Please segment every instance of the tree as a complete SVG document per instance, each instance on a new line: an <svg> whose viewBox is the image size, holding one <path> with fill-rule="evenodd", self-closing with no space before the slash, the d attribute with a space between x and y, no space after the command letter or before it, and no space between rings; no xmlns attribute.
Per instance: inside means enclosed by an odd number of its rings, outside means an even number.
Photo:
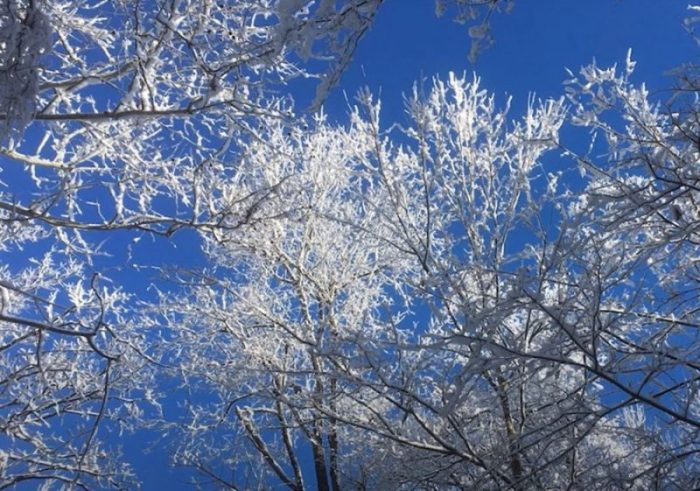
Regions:
<svg viewBox="0 0 700 491"><path fill-rule="evenodd" d="M356 445L362 435L323 412L357 410L346 396L351 387L334 376L336 359L350 354L353 339L371 336L372 327L381 328L374 305L392 302L383 288L395 267L385 244L363 228L372 229L380 219L376 211L364 209L360 200L374 194L373 185L357 172L355 162L362 160L368 149L351 134L331 127L319 118L311 131L280 124L244 150L238 178L228 184L233 195L245 195L268 189L274 189L238 230L210 234L205 247L212 260L212 271L183 274L180 279L191 290L186 297L165 297L159 307L168 324L180 326L171 344L181 358L185 386L216 394L212 407L192 406L192 419L178 441L186 442L177 454L182 464L194 466L206 475L232 487L278 482L293 488L337 489L349 478L339 460L347 455L347 444ZM240 477L230 483L218 466L223 462ZM357 446L353 449L364 459L365 447ZM355 433L354 440L345 439L347 430Z"/></svg>
<svg viewBox="0 0 700 491"><path fill-rule="evenodd" d="M1 462L0 487L33 480L90 487L115 485L130 473L110 458L116 453L100 451L98 429L108 417L125 425L127 412L138 420L157 390L149 368L154 366L158 340L132 321L142 299L115 283L115 263L128 264L133 243L145 235L169 236L185 227L207 233L234 229L247 222L275 189L258 189L252 194L226 194L226 182L239 172L229 163L238 162L240 147L267 134L267 126L292 118L293 102L284 89L293 79L318 78L316 106L336 83L364 32L368 29L383 0L320 1L314 4L296 0L233 1L195 0L140 1L4 0L0 4L0 149L3 175L10 177L0 188L0 248L7 259L0 280L1 377L0 420ZM77 421L86 426L75 433L64 431ZM486 2L486 9L500 8L500 2Z"/></svg>
<svg viewBox="0 0 700 491"><path fill-rule="evenodd" d="M151 378L156 338L133 322L140 299L111 283L116 263L129 264L128 242L115 233L121 230L137 241L143 233L169 236L181 227L204 230L234 228L249 215L261 196L209 194L218 176L234 171L226 163L235 159L240 140L255 139L267 120L290 118L291 100L271 93L296 77L321 77L319 97L335 82L381 1L324 2L313 10L296 1L231 2L227 1L94 1L4 0L0 5L0 150L3 174L11 177L0 190L0 246L6 259L2 269L0 319L0 488L26 481L86 487L116 486L132 477L113 451L105 451L99 441L99 429L107 419L128 427L141 419L158 388ZM303 68L302 59L313 59L320 71L313 73ZM110 264L105 256L119 257Z"/></svg>
<svg viewBox="0 0 700 491"><path fill-rule="evenodd" d="M579 102L571 120L605 131L611 144L611 161L598 163L564 150L574 166L556 173L541 162L544 152L563 148L557 133L564 120L564 101L532 102L522 121L513 123L478 84L454 77L436 84L425 98L416 93L407 105L412 124L400 135L380 131L379 105L365 95L348 128L333 128L319 119L309 128L279 128L248 149L246 160L253 169L267 161L267 171L247 172L242 194L275 186L276 192L242 229L210 237L211 272L180 278L189 286L190 296L169 298L162 306L162 316L181 329L173 348L185 351L187 383L218 394L212 406L195 406L180 458L229 487L277 483L296 489L317 485L323 489L406 486L488 488L687 488L697 485L697 349L694 345L697 307L692 262L680 259L693 250L692 227L681 235L668 196L687 209L693 205L690 173L698 151L687 125L649 105L645 94L611 71L591 66L582 70L582 81L571 83L570 98ZM593 111L597 108L611 111L611 101L622 101L618 112L629 122L622 134ZM659 169L670 153L678 158L672 188ZM300 463L313 454L314 472ZM593 93L593 104L580 100Z"/></svg>
<svg viewBox="0 0 700 491"><path fill-rule="evenodd" d="M577 287L587 290L590 303L579 303L597 316L591 323L590 339L578 348L589 361L589 369L620 395L617 404L638 408L648 420L647 426L654 428L661 456L642 474L680 487L697 486L697 481L684 482L683 477L697 475L698 458L697 355L698 298L696 292L697 206L696 169L700 150L697 144L697 91L689 82L694 78L692 66L679 71L682 90L676 91L668 106L653 102L646 88L632 84L630 78L635 65L629 57L622 73L613 68L604 70L592 65L582 70L580 77L569 83L570 96L576 105L573 122L603 135L607 143L608 161L600 162L587 156L578 158L582 171L591 174L586 190L579 199L587 202L586 225L579 232L588 267Z"/></svg>
<svg viewBox="0 0 700 491"><path fill-rule="evenodd" d="M0 250L9 259L0 273L0 488L41 481L48 487L131 487L136 483L127 466L99 440L103 430L140 428L155 421L177 436L176 462L193 467L206 479L223 487L356 488L694 488L698 471L697 221L697 76L693 67L683 67L675 97L665 109L629 81L634 63L628 59L624 75L592 65L567 84L572 123L605 135L608 160L568 151L557 135L567 113L564 100L531 102L524 118L514 122L477 83L453 76L408 99L409 127L383 130L378 103L364 93L348 127L331 126L322 116L296 119L285 89L295 78L319 78L316 106L336 82L382 0L217 2L203 0L62 2L45 0L7 0L0 7L0 110L3 169L12 178L0 191ZM185 227L198 233L209 267L170 275L180 286L172 290L160 283L157 304L137 296L117 283L107 254L127 258L141 234L168 237ZM474 18L472 56L489 43L489 18L512 1L452 1L456 18ZM183 422L162 420L157 391L164 372L192 393ZM558 149L571 165L563 171L551 168L544 155ZM105 236L118 245L100 247Z"/></svg>

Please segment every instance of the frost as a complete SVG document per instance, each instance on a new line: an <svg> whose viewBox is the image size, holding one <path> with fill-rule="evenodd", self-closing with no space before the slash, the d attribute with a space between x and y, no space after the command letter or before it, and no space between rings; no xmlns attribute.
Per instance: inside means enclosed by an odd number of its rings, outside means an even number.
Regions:
<svg viewBox="0 0 700 491"><path fill-rule="evenodd" d="M40 2L34 2L18 0L11 0L0 4L0 115L4 116L0 129L0 137L10 134L20 134L32 118L36 109L39 84L40 59L50 48L51 32L50 21L40 8Z"/></svg>

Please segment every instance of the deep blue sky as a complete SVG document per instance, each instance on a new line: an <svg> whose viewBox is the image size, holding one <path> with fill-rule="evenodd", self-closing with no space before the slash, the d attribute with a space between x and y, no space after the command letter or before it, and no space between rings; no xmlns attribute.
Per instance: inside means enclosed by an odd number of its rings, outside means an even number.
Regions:
<svg viewBox="0 0 700 491"><path fill-rule="evenodd" d="M411 90L413 82L423 77L446 76L448 72L476 71L481 77L484 87L499 94L507 93L514 96L515 107L523 107L529 93L534 92L541 97L557 97L562 94L562 82L567 76L565 66L576 72L595 58L601 66L624 61L628 47L633 49L633 58L637 60L636 80L646 80L652 88L664 88L672 81L662 74L675 66L695 59L694 43L680 25L686 15L688 0L518 0L511 14L494 16L492 23L496 44L478 58L475 64L468 63L469 40L466 31L469 26L453 22L447 17L435 18L433 0L386 0L376 19L376 23L363 39L359 46L353 63L326 103L326 110L341 121L345 111L344 91L352 97L360 87L367 86L375 93L381 92L387 120L402 116L401 94Z"/></svg>
<svg viewBox="0 0 700 491"><path fill-rule="evenodd" d="M685 62L696 61L697 51L694 43L681 27L689 0L518 0L511 14L495 16L492 21L496 45L481 55L474 66L468 62L469 40L466 26L455 23L447 16L440 19L435 17L433 0L386 0L373 27L362 40L353 62L340 83L326 100L325 109L333 121L346 122L345 92L351 99L358 89L367 86L376 94L382 93L385 125L403 118L402 94L409 91L416 80L437 75L444 77L450 72L476 71L482 78L483 87L498 94L502 102L507 94L514 95L513 118L525 105L529 94L534 92L541 97L559 97L563 92L561 83L567 76L565 66L575 72L595 57L600 65L624 62L628 47L632 49L637 65L635 81L646 81L652 91L668 88L673 82L665 72ZM144 489L191 489L180 481L182 473L166 474L167 457L162 450L143 455L144 435L128 441L124 449L144 482ZM297 94L303 103L309 94Z"/></svg>

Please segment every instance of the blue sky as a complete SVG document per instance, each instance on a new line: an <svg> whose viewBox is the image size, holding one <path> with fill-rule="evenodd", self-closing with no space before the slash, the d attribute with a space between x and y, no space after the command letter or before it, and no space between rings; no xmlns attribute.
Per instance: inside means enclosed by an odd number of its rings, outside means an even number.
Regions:
<svg viewBox="0 0 700 491"><path fill-rule="evenodd" d="M346 93L350 100L360 88L367 87L382 97L385 125L403 119L402 94L409 91L415 81L437 75L445 77L450 70L458 73L476 71L482 78L482 87L495 92L503 102L506 94L513 95L513 119L525 107L528 95L534 93L541 97L559 97L563 92L562 81L567 78L565 66L575 72L595 58L600 65L623 63L628 49L632 49L637 65L635 80L646 82L652 92L671 87L673 79L663 74L680 64L698 60L695 44L682 28L682 21L686 14L687 0L518 0L511 14L494 16L492 23L496 44L473 64L468 62L469 40L466 26L452 22L448 14L440 19L435 17L433 0L386 0L376 19L376 23L359 44L354 61L325 103L325 109L332 121L346 122ZM183 473L177 472L166 475L167 457L164 451L142 452L147 436L141 435L127 440L124 449L147 489L161 489L167 480L167 489L191 489L182 481ZM308 103L309 93L296 94L301 107ZM186 261L187 251L180 247L176 257ZM186 247L187 239L179 242Z"/></svg>
<svg viewBox="0 0 700 491"><path fill-rule="evenodd" d="M469 39L466 32L468 27L451 21L447 16L436 19L432 0L387 0L377 17L374 27L362 40L352 65L326 103L326 109L332 116L344 112L343 90L352 96L362 85L381 93L389 118L401 111L401 94L409 90L414 82L422 77L445 76L449 72L475 71L482 77L485 88L495 92L513 94L517 108L532 91L542 97L558 97L562 92L561 82L567 77L565 66L574 71L595 59L602 65L623 62L628 48L632 48L634 58L638 60L636 78L647 82L652 89L664 88L672 81L662 73L695 58L694 43L680 25L686 14L687 0L556 0L518 1L510 15L495 15L492 23L496 44L473 64L468 62Z"/></svg>

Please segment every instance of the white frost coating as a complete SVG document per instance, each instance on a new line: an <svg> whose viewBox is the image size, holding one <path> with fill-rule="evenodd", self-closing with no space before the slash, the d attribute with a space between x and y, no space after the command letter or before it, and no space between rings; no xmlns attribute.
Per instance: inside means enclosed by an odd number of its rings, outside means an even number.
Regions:
<svg viewBox="0 0 700 491"><path fill-rule="evenodd" d="M539 103L532 97L521 119L473 80L454 75L407 99L409 117L400 126L380 121L380 104L364 93L349 125L337 128L320 115L313 121L294 121L283 87L292 77L325 75L323 91L337 79L382 0L317 0L313 2L266 0L33 0L25 0L14 24L2 19L13 43L37 39L25 24L42 13L50 19L56 42L45 60L16 57L39 75L40 100L28 137L9 149L1 147L0 252L0 489L29 478L86 489L135 488L126 465L104 437L101 420L125 430L158 424L173 436L180 422L177 460L206 474L250 467L250 475L236 475L231 485L298 488L328 478L331 489L418 487L436 489L604 489L697 488L693 475L700 411L697 395L700 209L697 102L679 91L672 113L654 103L646 89L628 82L635 62L629 57L620 71L592 66L568 83L571 110L558 100ZM208 267L175 273L155 304L146 305L103 264L140 263L133 275L162 264L142 264L152 236L165 241L181 228L200 234ZM163 420L152 360L166 361L187 391L206 391L173 420ZM564 120L603 133L584 157L546 159L547 151L562 151L557 133ZM447 9L470 5L485 15L505 1L445 0ZM313 443L327 469L311 469L306 460ZM287 29L280 52L274 52L280 29ZM11 253L29 265L9 268ZM488 30L471 32L488 42Z"/></svg>
<svg viewBox="0 0 700 491"><path fill-rule="evenodd" d="M303 0L278 0L276 7L276 11L278 19L277 32L277 50L281 52L288 35L296 26L295 15L303 8L305 1Z"/></svg>
<svg viewBox="0 0 700 491"><path fill-rule="evenodd" d="M693 37L698 44L700 44L700 37L696 34L695 29L695 25L700 22L700 5L692 5L692 4L687 7L692 14L684 19L684 25L686 29Z"/></svg>
<svg viewBox="0 0 700 491"><path fill-rule="evenodd" d="M11 0L0 6L0 114L4 115L4 120L0 129L0 135L5 134L14 129L21 131L31 119L35 110L35 103L38 92L39 59L50 47L50 39L51 27L46 15L38 8L38 2L25 2L21 0Z"/></svg>

